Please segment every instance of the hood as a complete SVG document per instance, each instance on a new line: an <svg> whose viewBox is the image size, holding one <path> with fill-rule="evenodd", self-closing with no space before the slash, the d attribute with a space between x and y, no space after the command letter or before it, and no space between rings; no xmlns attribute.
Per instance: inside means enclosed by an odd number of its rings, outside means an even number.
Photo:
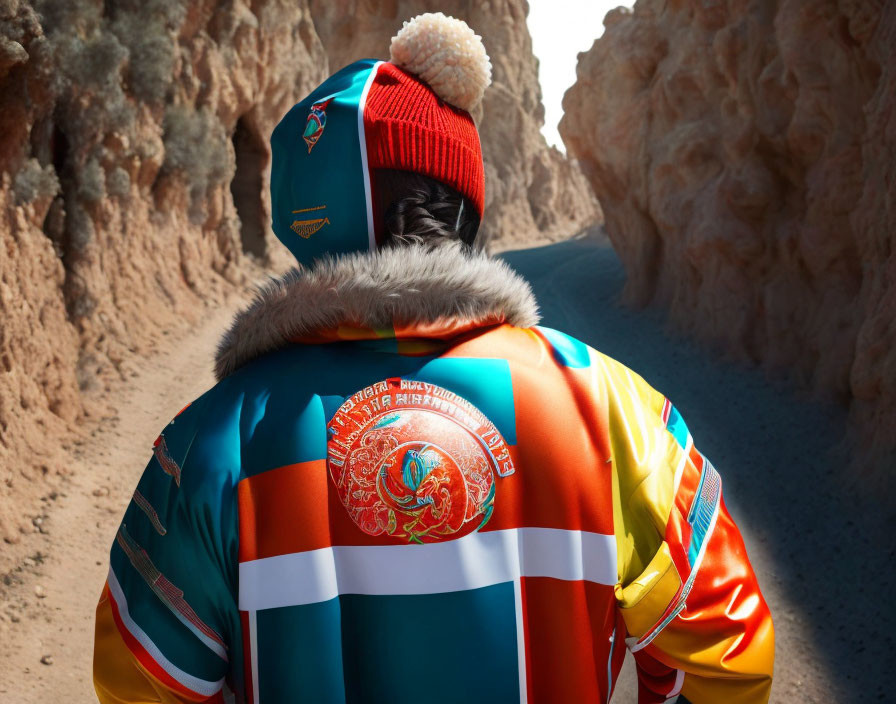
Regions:
<svg viewBox="0 0 896 704"><path fill-rule="evenodd" d="M345 334L345 329L376 331L374 337L445 337L461 331L505 323L518 327L532 327L539 322L538 306L528 283L504 262L481 253L465 251L456 242L435 246L414 245L321 259L310 268L295 269L261 288L252 303L238 314L218 345L215 368L218 381L260 355L296 343L313 343L365 336Z"/></svg>

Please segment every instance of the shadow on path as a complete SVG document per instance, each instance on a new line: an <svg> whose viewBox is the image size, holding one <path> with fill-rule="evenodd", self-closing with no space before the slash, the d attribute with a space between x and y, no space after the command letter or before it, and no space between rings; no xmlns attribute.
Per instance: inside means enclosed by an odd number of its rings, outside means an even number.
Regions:
<svg viewBox="0 0 896 704"><path fill-rule="evenodd" d="M620 262L605 239L591 236L533 249L503 253L502 257L531 282L542 309L543 324L573 335L632 368L675 402L685 418L698 446L722 474L726 503L742 531L775 621L777 650L773 701L794 702L896 701L891 688L896 660L893 648L894 608L894 541L887 537L888 520L880 510L856 500L846 488L843 475L847 469L834 452L844 434L845 415L842 409L799 398L796 391L768 381L760 370L722 360L707 350L667 333L661 311L624 309L618 301L625 277Z"/></svg>

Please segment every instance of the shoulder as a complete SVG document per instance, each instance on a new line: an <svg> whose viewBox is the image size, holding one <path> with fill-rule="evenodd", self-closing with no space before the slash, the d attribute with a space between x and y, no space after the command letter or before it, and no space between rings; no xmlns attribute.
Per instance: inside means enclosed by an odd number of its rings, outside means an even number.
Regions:
<svg viewBox="0 0 896 704"><path fill-rule="evenodd" d="M540 346L549 351L555 364L570 369L587 369L593 383L599 383L604 389L595 388L594 391L604 396L611 409L614 405L621 406L620 410L630 411L634 407L647 407L659 413L665 400L664 396L656 390L639 374L625 365L575 337L562 331L545 326L537 326L529 329Z"/></svg>
<svg viewBox="0 0 896 704"><path fill-rule="evenodd" d="M226 492L254 473L318 457L326 437L319 432L324 412L320 393L327 380L338 375L340 371L328 362L335 356L316 346L292 345L287 348L269 352L245 365L220 381L201 397L192 403L163 430L161 437L165 438L175 460L181 458L185 489L195 492Z"/></svg>
<svg viewBox="0 0 896 704"><path fill-rule="evenodd" d="M226 397L216 386L188 404L163 427L153 442L151 466L155 463L157 471L147 472L141 484L162 484L185 500L194 500L205 494L218 496L222 487L235 484L239 470L238 465L228 461L226 449L232 442L239 410L236 403L226 403Z"/></svg>
<svg viewBox="0 0 896 704"><path fill-rule="evenodd" d="M551 351L555 362L565 367L578 368L590 367L595 361L596 350L592 348L580 340L564 332L544 326L537 326L531 329L536 332L545 344Z"/></svg>
<svg viewBox="0 0 896 704"><path fill-rule="evenodd" d="M563 367L582 368L590 365L591 348L581 341L563 332L544 326L518 327L508 324L503 324L479 333L454 348L454 354L475 356L502 357L521 364L532 366L543 366L551 364Z"/></svg>
<svg viewBox="0 0 896 704"><path fill-rule="evenodd" d="M259 359L218 382L201 396L189 403L164 426L153 443L153 459L163 472L152 474L162 482L167 474L185 498L198 498L223 495L236 486L244 475L243 464L243 447L253 435L256 425L265 414L267 402L278 383L278 353L273 353Z"/></svg>

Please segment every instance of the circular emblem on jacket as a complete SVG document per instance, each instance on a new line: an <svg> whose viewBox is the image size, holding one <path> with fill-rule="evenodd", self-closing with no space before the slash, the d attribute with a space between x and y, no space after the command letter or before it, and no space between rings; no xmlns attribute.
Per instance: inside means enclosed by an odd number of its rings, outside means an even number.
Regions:
<svg viewBox="0 0 896 704"><path fill-rule="evenodd" d="M434 384L398 378L379 382L354 394L340 407L328 425L328 469L340 500L357 526L370 535L386 534L411 542L433 542L461 536L481 528L493 513L496 481L515 472L505 441L495 426L480 410L458 395Z"/></svg>

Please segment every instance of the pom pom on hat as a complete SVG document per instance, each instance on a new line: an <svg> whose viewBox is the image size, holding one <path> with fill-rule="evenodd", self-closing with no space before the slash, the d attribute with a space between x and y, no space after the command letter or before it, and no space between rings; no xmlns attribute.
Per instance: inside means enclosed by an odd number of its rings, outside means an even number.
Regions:
<svg viewBox="0 0 896 704"><path fill-rule="evenodd" d="M391 42L391 62L426 82L443 101L468 112L472 111L480 101L491 80L491 64L481 39L464 21L450 17L440 12L422 14L406 22Z"/></svg>

